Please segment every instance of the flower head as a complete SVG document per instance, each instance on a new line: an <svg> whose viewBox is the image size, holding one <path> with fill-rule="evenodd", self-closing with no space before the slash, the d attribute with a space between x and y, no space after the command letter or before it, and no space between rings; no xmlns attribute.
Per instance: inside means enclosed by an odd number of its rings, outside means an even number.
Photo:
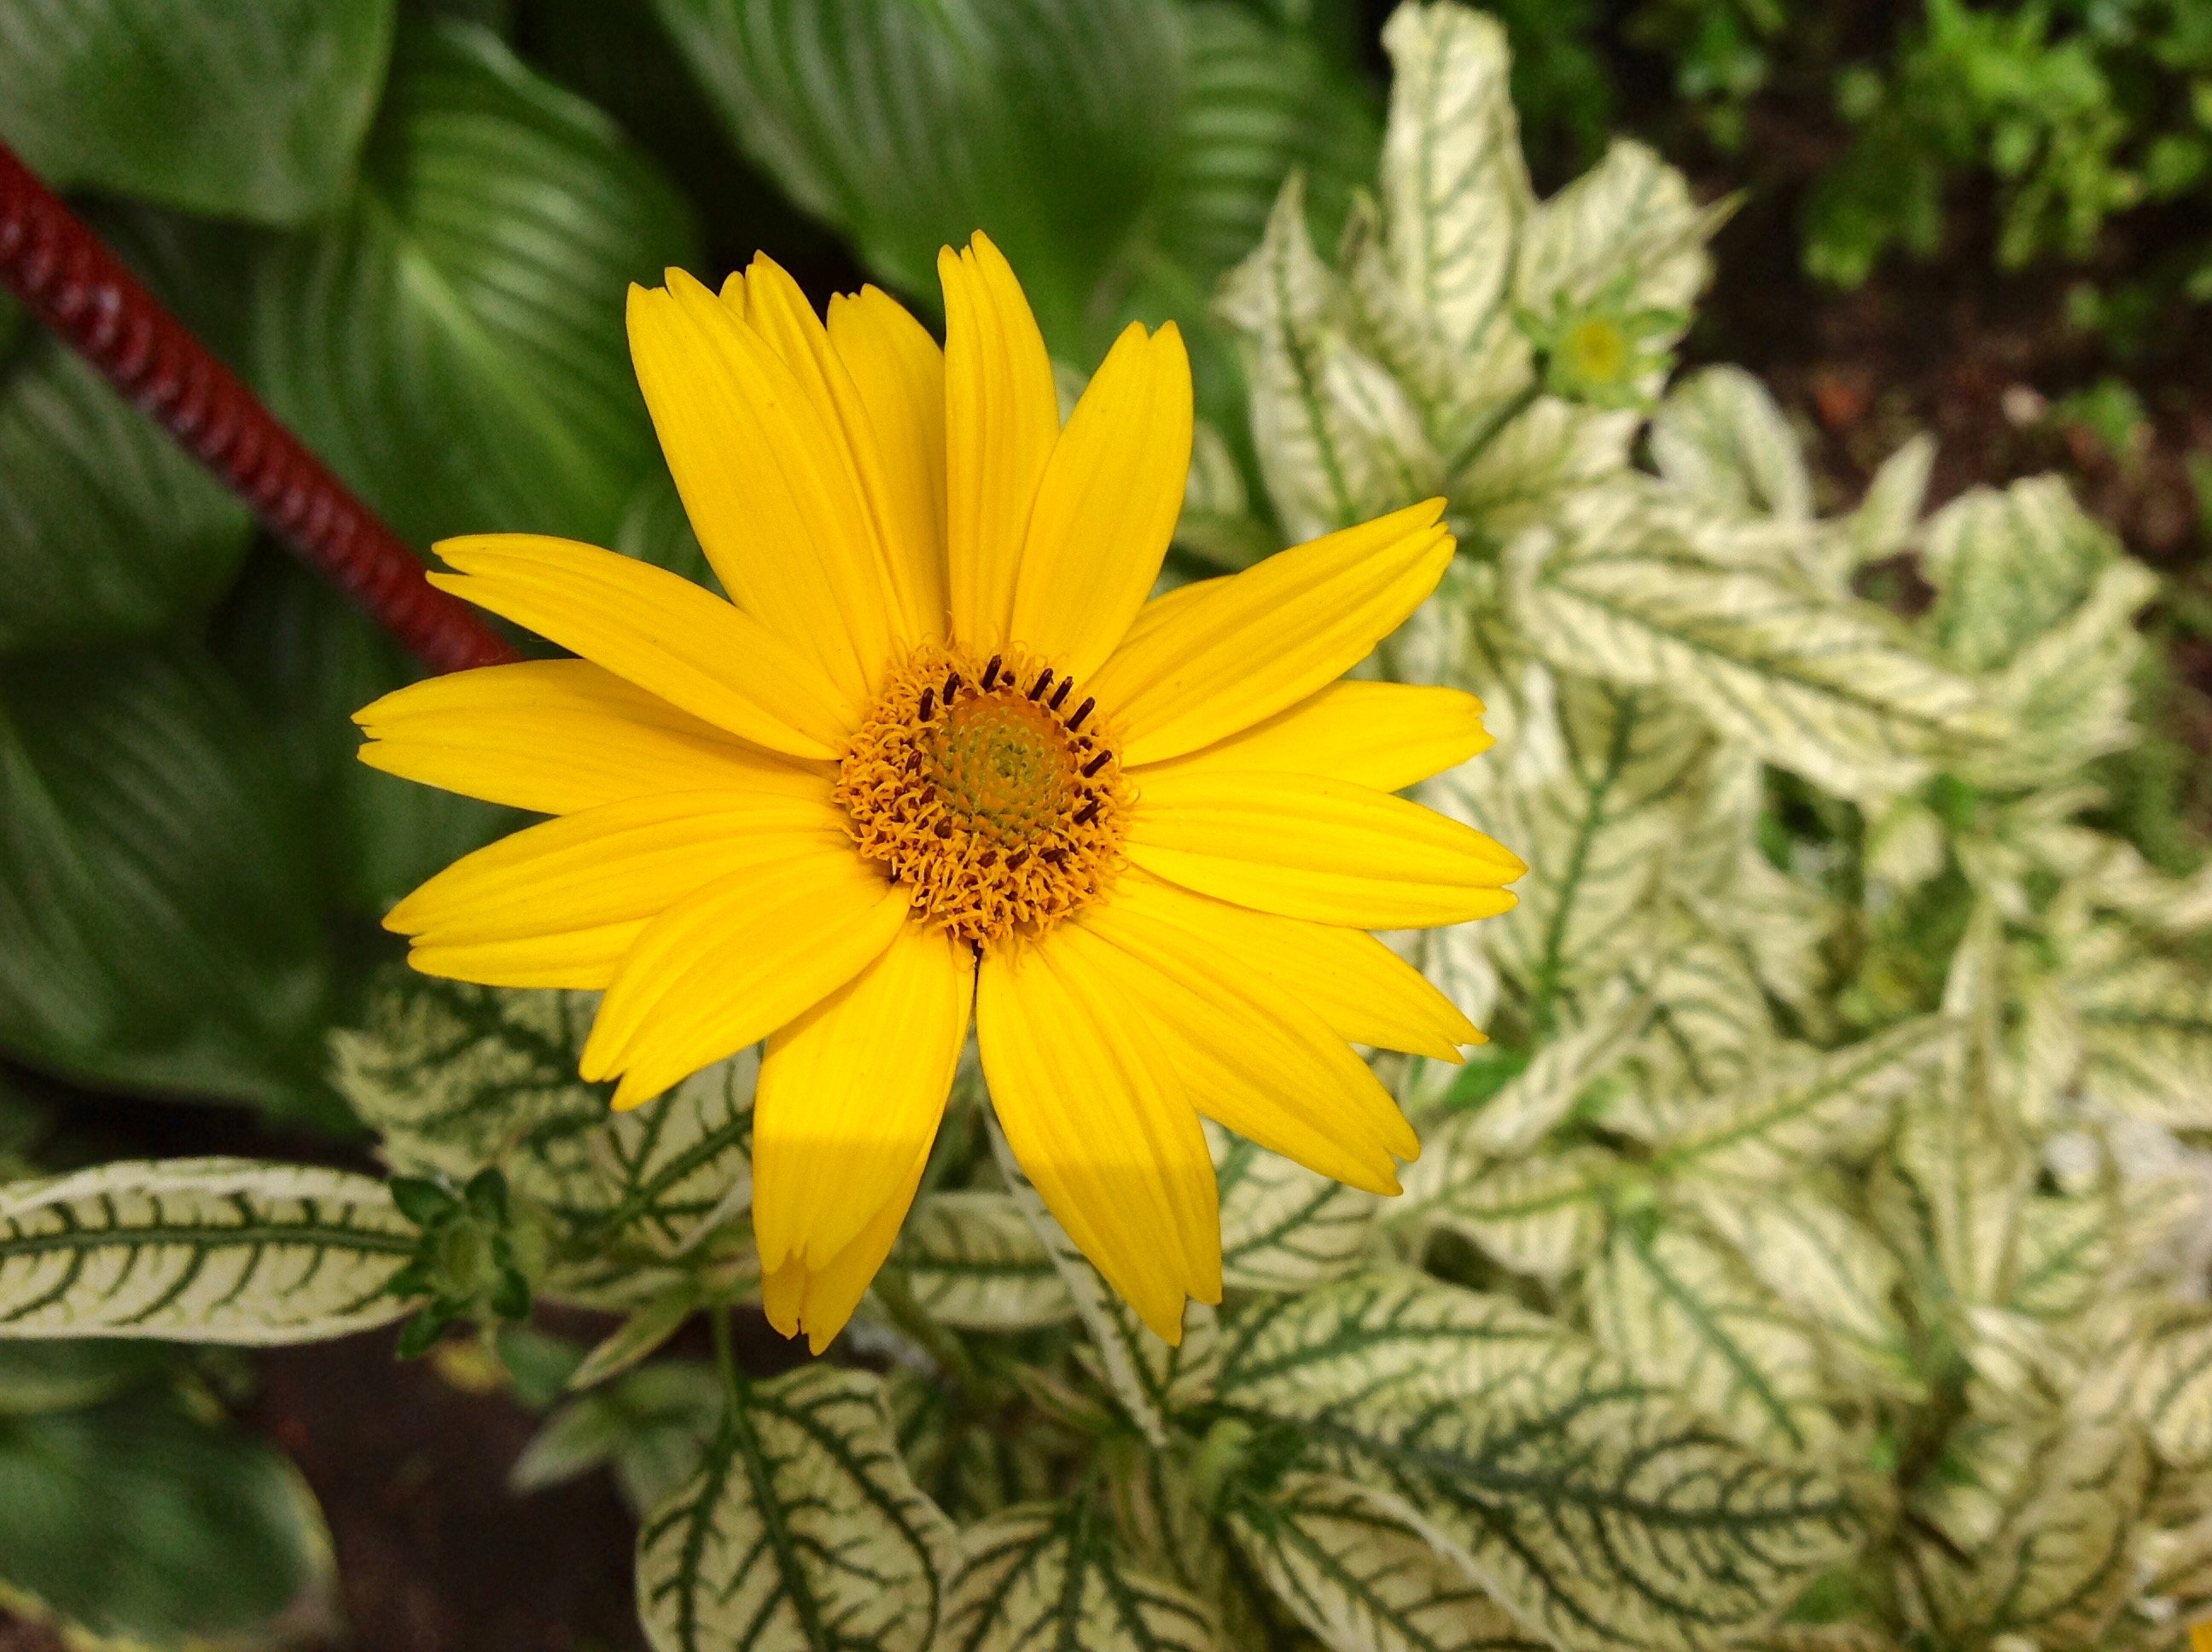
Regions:
<svg viewBox="0 0 2212 1652"><path fill-rule="evenodd" d="M421 970L489 984L603 990L582 1069L629 1107L756 1042L767 1041L755 1111L755 1225L770 1319L820 1348L844 1324L890 1249L921 1177L972 1021L996 1113L1012 1150L1071 1236L1157 1332L1176 1340L1186 1298L1219 1299L1219 1230L1201 1114L1327 1175L1386 1193L1418 1141L1353 1042L1453 1058L1482 1035L1366 929L1454 923L1505 909L1521 862L1483 835L1392 794L1484 749L1480 703L1457 690L1337 680L1431 592L1453 554L1436 501L1292 549L1240 574L1151 597L1181 504L1193 434L1189 367L1176 327L1124 331L1062 428L1045 346L1009 266L983 236L942 256L946 347L876 289L833 300L824 325L784 272L763 258L717 295L678 272L630 297L629 331L638 377L687 512L729 599L605 550L527 535L450 540L438 584L568 648L578 658L491 667L410 686L362 711L366 761L398 774L554 817L460 860L391 912Z"/></svg>

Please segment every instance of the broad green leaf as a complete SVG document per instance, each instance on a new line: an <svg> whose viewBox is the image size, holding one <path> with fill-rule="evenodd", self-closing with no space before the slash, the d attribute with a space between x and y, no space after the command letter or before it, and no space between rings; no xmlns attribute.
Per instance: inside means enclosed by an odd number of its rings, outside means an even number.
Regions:
<svg viewBox="0 0 2212 1652"><path fill-rule="evenodd" d="M1116 1399L1148 1440L1164 1449L1168 1442L1170 1420L1177 1414L1209 1400L1221 1351L1213 1309L1200 1303L1186 1304L1182 1342L1172 1348L1147 1327L1089 1262L1049 1212L1022 1170L994 1122L990 1135L996 1162L1015 1200L1060 1274L1090 1337L1094 1365Z"/></svg>
<svg viewBox="0 0 2212 1652"><path fill-rule="evenodd" d="M623 295L629 281L655 281L665 266L694 263L695 240L685 203L598 111L536 77L485 30L449 21L402 29L388 94L365 152L361 185L335 218L284 243L264 264L257 285L252 357L257 380L278 413L414 544L478 531L542 531L607 544L658 455L624 345Z"/></svg>
<svg viewBox="0 0 2212 1652"><path fill-rule="evenodd" d="M276 223L297 222L325 210L344 190L383 82L393 32L394 0L276 0L210 8L185 0L5 0L0 21L0 132L51 185L148 197L204 214Z"/></svg>
<svg viewBox="0 0 2212 1652"><path fill-rule="evenodd" d="M2109 534L2083 514L2062 480L2046 476L2019 483L2002 491L1976 489L1950 502L1925 525L1921 562L1939 598L1921 623L1945 655L1970 671L1990 671L2004 665L2081 602L2101 571L2112 562L2117 550Z"/></svg>
<svg viewBox="0 0 2212 1652"><path fill-rule="evenodd" d="M251 534L246 512L146 417L112 390L89 366L55 341L40 338L0 366L0 472L9 478L0 504L0 564L8 573L0 592L0 654L58 651L149 636L204 613L235 574Z"/></svg>
<svg viewBox="0 0 2212 1652"><path fill-rule="evenodd" d="M267 1345L328 1339L389 1322L409 1310L386 1287L416 1248L416 1230L395 1207L382 1182L348 1171L214 1158L113 1163L48 1179L0 1186L0 1337L138 1337Z"/></svg>
<svg viewBox="0 0 2212 1652"><path fill-rule="evenodd" d="M172 1359L167 1351L149 1343L113 1339L0 1341L0 1417L31 1415L93 1406L144 1385L164 1372Z"/></svg>
<svg viewBox="0 0 2212 1652"><path fill-rule="evenodd" d="M1359 1480L1474 1575L1518 1619L1563 1649L1698 1649L1761 1627L1790 1601L1813 1574L1848 1552L1857 1521L1839 1489L1809 1466L1780 1467L1753 1456L1565 1330L1512 1304L1406 1274L1353 1281L1246 1306L1229 1319L1218 1403L1231 1414L1295 1428L1313 1467Z"/></svg>
<svg viewBox="0 0 2212 1652"><path fill-rule="evenodd" d="M1560 671L1595 676L1625 687L1660 689L1692 704L1722 733L1769 762L1850 798L1879 796L1914 785L1936 761L1995 738L2002 726L1970 683L1920 653L1894 620L1872 604L1826 593L1801 577L1711 563L1647 504L1644 489L1620 485L1580 494L1562 507L1558 538L1548 547L1538 538L1516 579L1515 605L1530 646Z"/></svg>
<svg viewBox="0 0 2212 1652"><path fill-rule="evenodd" d="M516 1193L605 1234L629 1227L663 1255L680 1252L709 1219L737 1213L749 1195L751 1096L757 1059L745 1053L689 1078L663 1097L618 1116L609 1110L610 1085L588 1084L577 1076L580 1052L598 1003L594 993L489 988L392 969L381 979L361 1028L332 1035L334 1080L363 1120L380 1133L385 1157L396 1171L464 1181L489 1164L501 1169Z"/></svg>
<svg viewBox="0 0 2212 1652"><path fill-rule="evenodd" d="M1383 1203L1377 1196L1332 1181L1208 1123L1206 1128L1214 1152L1220 1209L1224 1285L1235 1290L1297 1291L1343 1276L1361 1265Z"/></svg>
<svg viewBox="0 0 2212 1652"><path fill-rule="evenodd" d="M935 1652L1021 1652L1031 1647L1082 1648L1084 1652L1213 1652L1214 1631L1202 1606L1183 1591L1139 1570L1117 1548L1100 1512L1086 1499L1059 1504L1029 1504L1006 1510L968 1528L960 1536L961 1565L945 1607Z"/></svg>
<svg viewBox="0 0 2212 1652"><path fill-rule="evenodd" d="M1826 1383L1815 1340L1804 1318L1718 1244L1687 1224L1664 1223L1650 1229L1632 1219L1620 1224L1582 1281L1593 1337L1630 1370L1657 1386L1671 1388L1749 1447L1782 1459L1826 1453L1837 1442L1838 1425L1826 1403Z"/></svg>
<svg viewBox="0 0 2212 1652"><path fill-rule="evenodd" d="M1526 1635L1466 1572L1358 1483L1322 1475L1291 1474L1264 1498L1250 1497L1231 1506L1226 1522L1241 1551L1285 1606L1333 1652L1540 1652L1544 1643Z"/></svg>
<svg viewBox="0 0 2212 1652"><path fill-rule="evenodd" d="M913 1484L897 1455L876 1376L819 1364L744 1389L697 1476L670 1497L642 1524L636 1556L639 1613L654 1652L706 1652L741 1646L755 1652L921 1652L932 1645L952 1561L954 1532L945 1518Z"/></svg>
<svg viewBox="0 0 2212 1652"><path fill-rule="evenodd" d="M0 676L0 1049L29 1065L96 1084L257 1102L290 1109L329 1108L319 1071L331 969L302 823L274 753L235 690L203 655L180 649L61 661L20 662Z"/></svg>
<svg viewBox="0 0 2212 1652"><path fill-rule="evenodd" d="M1678 382L1652 416L1649 439L1653 462L1666 480L1724 513L1770 518L1793 524L1811 520L1810 481L1796 436L1763 384L1741 368L1722 366L1702 369Z"/></svg>
<svg viewBox="0 0 2212 1652"><path fill-rule="evenodd" d="M88 1408L0 1418L0 1597L24 1594L65 1619L72 1637L162 1652L261 1644L281 1637L287 1614L309 1621L328 1612L334 1588L329 1539L312 1493L295 1467L266 1443L228 1425L211 1422L182 1394L155 1386Z"/></svg>
<svg viewBox="0 0 2212 1652"><path fill-rule="evenodd" d="M1429 1222L1461 1234L1509 1268L1546 1280L1560 1279L1588 1259L1602 1237L1610 1189L1622 1174L1620 1160L1596 1149L1576 1148L1514 1160L1492 1161L1472 1152L1454 1152L1448 1143L1425 1154L1405 1175L1406 1205L1394 1218Z"/></svg>
<svg viewBox="0 0 2212 1652"><path fill-rule="evenodd" d="M1895 1101L1913 1087L1943 1054L1955 1029L1943 1018L1928 1016L1831 1053L1790 1046L1778 1051L1770 1066L1740 1089L1686 1109L1676 1127L1660 1139L1659 1163L1673 1172L1770 1183L1832 1156L1863 1152L1881 1138Z"/></svg>
<svg viewBox="0 0 2212 1652"><path fill-rule="evenodd" d="M1020 1206L1008 1194L988 1191L928 1193L917 1201L902 1231L890 1260L917 1305L939 1322L969 1330L1011 1330L1056 1323L1074 1316L1077 1307L1059 1270Z"/></svg>

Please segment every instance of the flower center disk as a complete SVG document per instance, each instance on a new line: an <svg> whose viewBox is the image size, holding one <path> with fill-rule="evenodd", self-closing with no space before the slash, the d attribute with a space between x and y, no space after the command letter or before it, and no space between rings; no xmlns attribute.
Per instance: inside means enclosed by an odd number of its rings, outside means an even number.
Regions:
<svg viewBox="0 0 2212 1652"><path fill-rule="evenodd" d="M1041 933L1102 894L1121 865L1120 847L1131 797L1096 702L1044 661L1016 649L980 661L958 650L932 644L895 671L842 757L835 796L852 818L860 853L882 864L890 879L908 890L914 914L977 945Z"/></svg>

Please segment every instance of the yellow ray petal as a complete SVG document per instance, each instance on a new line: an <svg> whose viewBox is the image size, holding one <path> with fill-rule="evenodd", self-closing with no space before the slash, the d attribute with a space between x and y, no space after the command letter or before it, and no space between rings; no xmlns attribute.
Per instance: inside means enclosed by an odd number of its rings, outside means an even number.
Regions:
<svg viewBox="0 0 2212 1652"><path fill-rule="evenodd" d="M771 1323L787 1337L806 1333L811 1353L819 1355L846 1325L894 1245L930 1157L925 1143L894 1194L869 1220L859 1234L824 1266L816 1270L793 1254L781 1268L763 1277L763 1309Z"/></svg>
<svg viewBox="0 0 2212 1652"><path fill-rule="evenodd" d="M1211 1158L1183 1084L1136 1006L1119 1004L1097 957L1106 944L1065 925L1030 948L986 954L979 975L976 1021L982 1060L998 1118L1017 1160L1076 1245L1154 1332L1173 1345L1180 1341L1184 1297L1212 1303L1220 1297L1218 1217Z"/></svg>
<svg viewBox="0 0 2212 1652"><path fill-rule="evenodd" d="M1127 884L1080 920L1081 928L1109 943L1097 965L1123 1001L1139 1006L1200 1112L1240 1134L1334 1179L1382 1194L1399 1192L1393 1157L1413 1157L1419 1147L1413 1130L1365 1063L1314 1013L1270 978L1224 957L1197 934L1170 920L1173 899L1131 899Z"/></svg>
<svg viewBox="0 0 2212 1652"><path fill-rule="evenodd" d="M1009 264L988 237L978 232L964 251L942 250L938 259L946 310L947 536L952 635L980 653L1005 644L1022 547L1038 483L1060 432L1057 400L1048 355L1031 312Z"/></svg>
<svg viewBox="0 0 2212 1652"><path fill-rule="evenodd" d="M1494 914L1514 905L1513 895L1501 888L1527 870L1516 855L1474 829L1407 800L1338 780L1299 775L1194 773L1146 776L1130 823L1129 859L1162 878L1221 899L1280 915L1358 928L1426 927Z"/></svg>
<svg viewBox="0 0 2212 1652"><path fill-rule="evenodd" d="M1483 704L1476 696L1451 688L1345 680L1227 739L1145 769L1146 774L1198 771L1291 772L1328 775L1385 792L1396 792L1463 762L1493 744L1482 722Z"/></svg>
<svg viewBox="0 0 2212 1652"><path fill-rule="evenodd" d="M842 438L776 350L732 307L681 271L671 270L666 289L631 288L628 318L634 365L671 471L704 552L738 604L814 658L849 707L868 700L892 647L891 598L881 552Z"/></svg>
<svg viewBox="0 0 2212 1652"><path fill-rule="evenodd" d="M1180 756L1243 730L1314 694L1364 658L1431 592L1450 561L1454 541L1437 522L1443 501L1432 501L1279 553L1249 568L1161 599L1174 605L1155 620L1140 614L1130 634L1089 684L1121 732L1123 762L1135 766Z"/></svg>
<svg viewBox="0 0 2212 1652"><path fill-rule="evenodd" d="M648 921L639 920L586 929L515 938L413 943L407 959L410 967L425 975L485 985L523 988L605 989Z"/></svg>
<svg viewBox="0 0 2212 1652"><path fill-rule="evenodd" d="M810 760L830 759L854 722L850 704L810 660L786 644L758 620L673 573L594 547L539 535L481 535L447 540L434 548L457 574L431 574L429 582L528 629L710 724L771 750Z"/></svg>
<svg viewBox="0 0 2212 1652"><path fill-rule="evenodd" d="M811 838L786 855L750 865L696 891L648 925L611 981L581 1057L581 1073L592 1081L622 1076L613 1102L618 1108L638 1105L690 1073L768 1036L851 980L888 947L906 916L906 896L864 863L847 842L829 847Z"/></svg>
<svg viewBox="0 0 2212 1652"><path fill-rule="evenodd" d="M918 1153L926 1151L938 1128L969 1023L973 998L974 953L942 931L908 922L883 955L848 983L770 1037L756 1097L753 1135L754 1223L763 1267L772 1272L795 1256L817 1271L827 1267L890 1199Z"/></svg>
<svg viewBox="0 0 2212 1652"><path fill-rule="evenodd" d="M690 791L737 791L790 796L827 796L826 770L783 760L746 744L585 659L556 659L488 667L428 678L388 694L354 715L370 739L358 755L371 767L449 791L540 813L567 814L642 795Z"/></svg>
<svg viewBox="0 0 2212 1652"><path fill-rule="evenodd" d="M910 559L910 587L920 593L936 635L949 625L946 561L946 464L945 364L943 352L927 330L890 295L870 285L856 295L832 296L826 323L831 345L856 386L883 461L887 547L895 556Z"/></svg>
<svg viewBox="0 0 2212 1652"><path fill-rule="evenodd" d="M1459 1046L1487 1042L1486 1036L1424 975L1376 938L1362 931L1264 914L1158 882L1140 871L1132 871L1114 890L1115 901L1151 899L1153 890L1174 900L1173 917L1243 969L1267 975L1314 1011L1338 1036L1352 1042L1408 1051L1455 1063L1462 1059Z"/></svg>
<svg viewBox="0 0 2212 1652"><path fill-rule="evenodd" d="M917 497L912 460L921 444L907 431L893 425L894 443L881 440L882 422L911 417L900 401L884 407L879 391L873 404L797 283L767 255L757 253L746 272L731 275L723 289L726 301L742 291L741 313L775 351L811 398L822 426L841 442L872 525L872 543L892 596L892 632L906 647L944 637L946 623L940 530L929 513L927 486ZM939 358L935 416L939 446L934 465L942 489L942 375ZM920 336L932 358L939 358L935 344L899 307L878 293L878 298ZM872 308L871 325L879 333L885 323ZM912 351L910 337L891 347Z"/></svg>
<svg viewBox="0 0 2212 1652"><path fill-rule="evenodd" d="M1133 322L1121 335L1090 383L1054 446L1038 486L1017 578L1009 636L1082 679L1096 670L1119 643L1156 580L1182 503L1189 469L1193 415L1189 364L1179 331L1172 322L1153 336Z"/></svg>

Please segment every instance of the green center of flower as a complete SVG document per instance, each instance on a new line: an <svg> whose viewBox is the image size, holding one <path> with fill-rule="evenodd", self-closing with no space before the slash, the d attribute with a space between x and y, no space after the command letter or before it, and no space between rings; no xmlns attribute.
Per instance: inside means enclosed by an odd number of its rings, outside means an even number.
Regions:
<svg viewBox="0 0 2212 1652"><path fill-rule="evenodd" d="M1626 372L1631 348L1621 327L1610 318L1596 316L1583 319L1571 328L1565 342L1572 372L1577 379L1596 386L1615 383Z"/></svg>
<svg viewBox="0 0 2212 1652"><path fill-rule="evenodd" d="M963 650L930 644L894 671L842 758L835 795L850 817L860 851L909 892L913 912L978 946L1042 932L1098 896L1119 869L1123 825L1132 800L1097 702L1044 660L1012 649L979 661Z"/></svg>

